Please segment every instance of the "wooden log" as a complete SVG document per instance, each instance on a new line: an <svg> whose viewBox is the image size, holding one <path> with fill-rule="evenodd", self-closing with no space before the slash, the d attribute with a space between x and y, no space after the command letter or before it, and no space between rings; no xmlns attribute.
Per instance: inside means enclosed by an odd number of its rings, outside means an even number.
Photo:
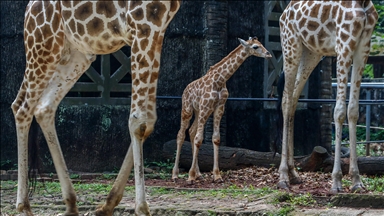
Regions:
<svg viewBox="0 0 384 216"><path fill-rule="evenodd" d="M280 164L281 156L278 154L273 158L273 152L260 152L241 148L237 148L225 146L220 146L219 151L219 166L220 170L238 169L244 167L250 166L271 167L273 166L278 167ZM310 155L294 157L296 166L299 171L313 171L332 172L334 160L334 157L321 146L316 146ZM384 157L358 157L358 165L360 174L375 175L380 175L384 174ZM200 170L206 172L211 171L213 167L213 148L212 144L204 144L200 147L198 159ZM192 159L191 142L185 141L182 147L179 167L184 168L188 170L191 167ZM175 156L176 148L176 140L167 141L163 146L163 158L173 161ZM347 174L349 170L349 158L342 158L341 165L343 174Z"/></svg>
<svg viewBox="0 0 384 216"><path fill-rule="evenodd" d="M237 169L243 167L254 165L265 167L279 166L280 161L280 157L276 155L273 159L273 152L259 152L241 148L236 148L224 146L220 146L219 151L219 166L220 170ZM198 158L200 171L211 171L213 168L213 148L212 144L204 144L204 142L200 148ZM183 145L181 150L180 161L179 167L187 169L191 168L192 159L191 142L185 141ZM163 146L163 155L165 159L174 160L177 145L176 140L172 140L167 142Z"/></svg>

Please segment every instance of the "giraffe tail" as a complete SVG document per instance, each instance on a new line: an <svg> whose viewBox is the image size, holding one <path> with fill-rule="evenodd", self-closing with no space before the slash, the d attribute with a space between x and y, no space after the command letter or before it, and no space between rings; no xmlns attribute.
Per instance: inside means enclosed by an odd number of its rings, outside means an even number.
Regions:
<svg viewBox="0 0 384 216"><path fill-rule="evenodd" d="M31 123L28 138L28 147L29 163L28 176L30 187L28 187L28 192L30 197L34 192L36 187L37 177L38 174L41 175L41 164L39 158L39 149L38 140L39 128L38 130L39 125L34 117Z"/></svg>
<svg viewBox="0 0 384 216"><path fill-rule="evenodd" d="M282 104L282 99L285 82L285 78L284 71L280 74L278 81L277 86L278 99L276 109L278 114L277 115L276 128L277 126L277 135L274 141L273 147L274 149L274 153L273 158L274 158L277 152L281 152L282 137L283 127L283 118L281 106Z"/></svg>

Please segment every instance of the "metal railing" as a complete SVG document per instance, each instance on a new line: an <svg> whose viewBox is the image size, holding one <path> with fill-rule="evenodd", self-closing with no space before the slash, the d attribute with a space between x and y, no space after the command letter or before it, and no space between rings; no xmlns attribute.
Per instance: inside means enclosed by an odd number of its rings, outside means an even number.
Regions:
<svg viewBox="0 0 384 216"><path fill-rule="evenodd" d="M366 155L369 156L370 154L370 143L384 143L384 140L370 141L370 129L384 129L379 127L370 127L371 121L370 117L371 113L371 105L375 105L384 104L384 100L371 99L371 89L384 89L384 83L361 83L360 88L368 89L367 93L366 98L367 99L359 100L359 104L367 106L366 111L366 142L357 142L357 144L366 144ZM299 99L298 102L311 103L333 104L336 103L336 99ZM277 98L228 98L227 101L262 101L260 102L269 101L277 101ZM158 99L181 99L181 96L157 96ZM335 88L337 87L337 83L332 83L332 87ZM346 99L346 103L348 103L350 99ZM342 143L342 145L346 145L350 143ZM348 83L348 87L350 87L351 83Z"/></svg>

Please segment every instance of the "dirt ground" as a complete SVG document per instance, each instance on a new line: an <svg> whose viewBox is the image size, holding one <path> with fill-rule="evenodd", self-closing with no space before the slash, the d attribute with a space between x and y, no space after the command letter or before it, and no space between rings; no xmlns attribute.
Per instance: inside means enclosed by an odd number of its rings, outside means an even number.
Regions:
<svg viewBox="0 0 384 216"><path fill-rule="evenodd" d="M248 194L243 196L205 196L204 193L194 193L192 196L181 192L184 191L202 191L210 189L230 188L238 190L242 190L248 188L262 188L266 187L276 189L276 184L278 180L278 171L274 168L269 168L249 167L244 169L224 171L222 173L223 181L219 183L212 182L213 177L211 173L203 173L202 178L198 179L195 183L191 185L187 183L187 175L185 172L176 183L170 179L170 175L166 176L158 175L156 171L148 169L149 174L146 175L147 199L153 216L154 215L176 215L181 216L188 215L229 215L287 215L277 211L285 206L284 201L278 204L270 202L271 193L264 196ZM329 193L329 189L331 186L331 173L314 173L300 172L303 183L298 185L292 185L290 192L297 195L311 193L317 202L308 207L295 205L294 211L290 211L289 215L384 215L384 204L382 209L375 209L362 205L356 208L335 206L329 205L332 201L336 203L337 196ZM61 194L48 194L43 196L33 195L30 200L35 215L53 215L57 216L64 212L65 207L62 204ZM93 215L93 211L97 205L105 202L106 194L87 194L87 191L78 191L78 201L83 203L79 208L81 215ZM16 201L16 191L2 184L1 191L1 215L21 215L14 211L14 205ZM134 193L126 193L116 210L114 215L133 215L134 203ZM96 182L108 184L112 184L114 180L96 179L88 180L82 179L80 174L79 179L75 179L74 182ZM159 187L174 191L173 192L159 195L151 195L150 191ZM362 191L360 195L371 195L373 191ZM134 180L129 180L127 185L134 185ZM345 187L345 194L350 193L349 189ZM349 179L345 175L344 178Z"/></svg>

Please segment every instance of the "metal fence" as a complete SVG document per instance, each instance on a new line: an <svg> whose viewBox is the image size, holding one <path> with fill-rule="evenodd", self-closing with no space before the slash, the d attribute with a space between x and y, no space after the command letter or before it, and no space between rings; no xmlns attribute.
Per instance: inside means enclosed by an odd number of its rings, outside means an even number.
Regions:
<svg viewBox="0 0 384 216"><path fill-rule="evenodd" d="M384 99L371 99L371 91L374 89L384 89L384 83L361 83L361 89L367 89L366 99L360 99L359 102L360 105L366 105L366 126L358 125L357 126L366 128L366 141L362 142L357 142L357 144L366 144L366 155L369 156L371 151L369 151L371 143L384 143L384 140L379 140L371 141L370 136L370 130L373 129L380 130L384 130L384 127L375 127L371 126L371 105L384 105ZM299 99L298 102L309 103L334 104L336 103L336 99ZM259 101L263 102L270 101L277 101L277 98L228 98L228 101ZM157 96L158 99L181 99L181 96ZM332 88L336 88L338 83L332 83ZM348 145L348 142L343 142L342 145ZM350 102L347 98L346 103ZM350 87L350 83L348 83L348 87ZM348 125L347 123L343 125Z"/></svg>

